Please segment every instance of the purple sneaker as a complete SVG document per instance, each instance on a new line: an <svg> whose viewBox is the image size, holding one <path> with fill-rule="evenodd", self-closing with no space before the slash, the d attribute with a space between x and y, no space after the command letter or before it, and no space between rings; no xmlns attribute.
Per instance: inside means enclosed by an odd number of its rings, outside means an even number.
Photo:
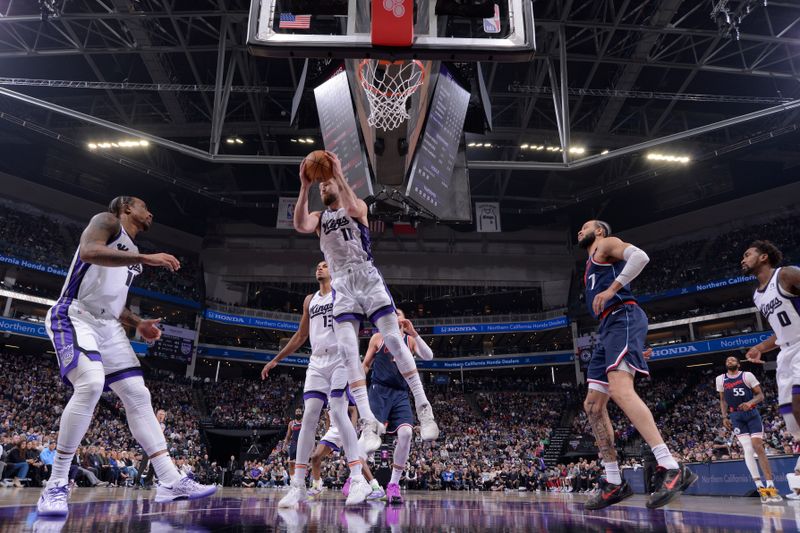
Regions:
<svg viewBox="0 0 800 533"><path fill-rule="evenodd" d="M345 497L348 497L349 495L350 490L351 478L348 477L347 481L346 482L342 488L342 492Z"/></svg>
<svg viewBox="0 0 800 533"><path fill-rule="evenodd" d="M399 485L395 483L390 483L386 489L386 499L389 504L403 504L403 498L402 498Z"/></svg>

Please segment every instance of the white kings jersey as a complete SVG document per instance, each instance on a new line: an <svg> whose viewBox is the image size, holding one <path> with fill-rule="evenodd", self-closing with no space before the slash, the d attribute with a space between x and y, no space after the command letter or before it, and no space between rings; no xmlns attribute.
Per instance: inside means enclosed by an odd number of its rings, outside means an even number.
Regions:
<svg viewBox="0 0 800 533"><path fill-rule="evenodd" d="M101 266L83 262L80 258L80 248L75 254L66 279L60 298L61 304L66 300L79 302L89 312L97 318L118 319L125 306L129 289L135 277L142 272L142 264L137 264L128 266L114 267ZM137 247L120 224L120 232L106 244L109 248L138 253Z"/></svg>
<svg viewBox="0 0 800 533"><path fill-rule="evenodd" d="M321 212L320 229L320 246L326 261L331 272L339 272L348 267L357 266L372 261L371 244L369 229L354 219L347 215L345 207L334 211L329 209Z"/></svg>
<svg viewBox="0 0 800 533"><path fill-rule="evenodd" d="M786 293L779 285L779 273L781 269L776 269L764 290L756 290L753 297L754 303L761 313L768 321L770 326L776 337L776 343L781 349L800 344L800 296L794 296Z"/></svg>
<svg viewBox="0 0 800 533"><path fill-rule="evenodd" d="M309 338L312 350L312 355L332 355L338 353L338 345L333 328L333 294L332 291L323 296L320 292L316 292L309 303Z"/></svg>

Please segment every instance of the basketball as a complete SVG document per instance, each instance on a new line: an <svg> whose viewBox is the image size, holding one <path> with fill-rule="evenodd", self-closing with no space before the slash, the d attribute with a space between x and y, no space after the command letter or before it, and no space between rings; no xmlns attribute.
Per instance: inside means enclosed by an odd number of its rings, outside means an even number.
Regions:
<svg viewBox="0 0 800 533"><path fill-rule="evenodd" d="M312 181L317 182L327 181L333 177L333 170L330 162L324 150L316 150L307 155L305 159L305 173Z"/></svg>

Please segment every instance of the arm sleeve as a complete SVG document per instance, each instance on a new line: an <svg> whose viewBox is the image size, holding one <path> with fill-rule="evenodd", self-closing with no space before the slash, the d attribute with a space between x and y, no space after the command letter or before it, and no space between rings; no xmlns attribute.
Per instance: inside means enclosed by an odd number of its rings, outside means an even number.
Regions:
<svg viewBox="0 0 800 533"><path fill-rule="evenodd" d="M751 389L755 387L760 385L759 381L752 373L748 372L744 372L743 376L743 380L746 385Z"/></svg>
<svg viewBox="0 0 800 533"><path fill-rule="evenodd" d="M421 335L417 335L419 336L415 337L416 349L417 354L424 360L431 360L433 357L433 353L431 349L424 340Z"/></svg>
<svg viewBox="0 0 800 533"><path fill-rule="evenodd" d="M719 375L716 379L716 388L717 392L723 392L724 389L723 384L724 378L723 380L723 375Z"/></svg>
<svg viewBox="0 0 800 533"><path fill-rule="evenodd" d="M642 250L634 246L629 246L624 250L623 254L626 264L621 273L617 276L616 280L623 286L627 285L640 274L649 261L649 256Z"/></svg>

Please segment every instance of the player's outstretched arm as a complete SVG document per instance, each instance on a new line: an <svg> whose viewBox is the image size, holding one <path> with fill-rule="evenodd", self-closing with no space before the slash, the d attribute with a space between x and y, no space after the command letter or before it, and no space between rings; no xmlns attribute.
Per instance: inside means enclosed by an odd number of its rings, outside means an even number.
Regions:
<svg viewBox="0 0 800 533"><path fill-rule="evenodd" d="M369 342L367 351L362 364L365 375L368 373L374 361L375 356L379 343L380 334L376 333L371 338Z"/></svg>
<svg viewBox="0 0 800 533"><path fill-rule="evenodd" d="M263 367L261 374L262 381L267 378L270 371L276 367L278 363L290 355L296 352L308 338L309 334L309 307L312 295L307 295L304 301L303 308L303 312L298 329L279 353Z"/></svg>
<svg viewBox="0 0 800 533"><path fill-rule="evenodd" d="M792 295L796 296L800 295L800 268L794 266L782 267L780 271L779 281L781 288L786 292Z"/></svg>
<svg viewBox="0 0 800 533"><path fill-rule="evenodd" d="M401 321L401 327L404 332L410 336L410 350L424 360L431 360L433 357L433 353L431 349L415 329L412 322L406 318Z"/></svg>
<svg viewBox="0 0 800 533"><path fill-rule="evenodd" d="M326 155L331 163L331 167L333 172L333 178L337 183L339 190L339 200L341 204L346 210L348 215L366 225L367 221L368 209L366 203L358 197L346 181L342 169L341 163L337 156L331 152L326 151Z"/></svg>
<svg viewBox="0 0 800 533"><path fill-rule="evenodd" d="M141 263L151 266L158 266L166 268L171 271L177 271L180 267L180 263L174 256L162 253L152 254L142 254L110 248L106 244L120 232L121 223L117 217L110 213L105 212L94 216L80 237L79 256L83 262L100 266L114 267L135 265Z"/></svg>
<svg viewBox="0 0 800 533"><path fill-rule="evenodd" d="M293 213L293 223L295 230L301 233L313 233L317 231L320 223L320 212L308 212L308 198L311 185L311 181L305 173L305 159L300 167L299 175L301 186Z"/></svg>

